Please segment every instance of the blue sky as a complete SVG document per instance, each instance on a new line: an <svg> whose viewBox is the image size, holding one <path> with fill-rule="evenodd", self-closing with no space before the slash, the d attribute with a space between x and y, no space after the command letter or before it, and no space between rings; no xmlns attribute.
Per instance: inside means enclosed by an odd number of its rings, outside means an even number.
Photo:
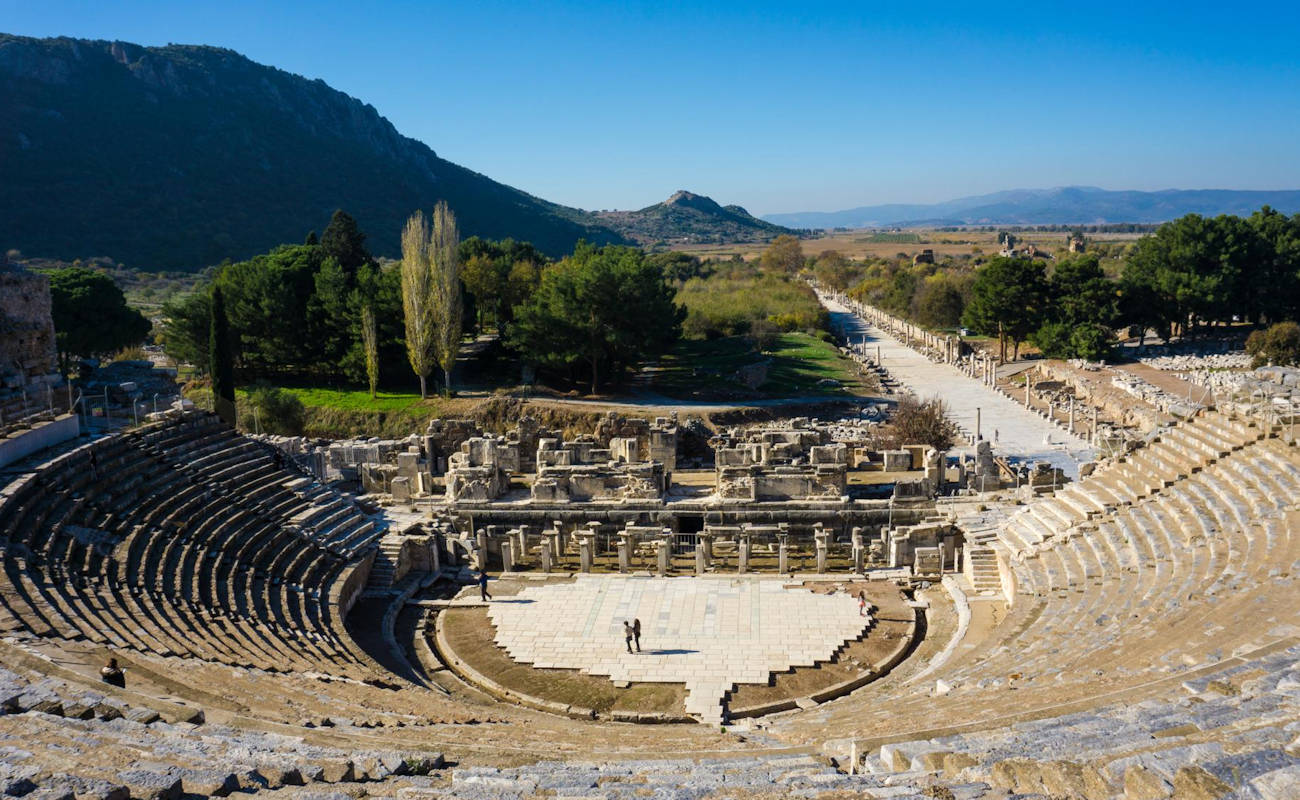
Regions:
<svg viewBox="0 0 1300 800"><path fill-rule="evenodd" d="M372 104L405 134L426 142L443 157L550 200L590 209L643 207L682 187L759 213L836 209L886 202L926 202L1010 188L1087 184L1113 189L1207 188L1300 189L1300 6L1294 3L1098 3L1084 4L663 2L627 3L367 2L65 2L58 0L0 0L0 32L119 39L145 44L196 43L230 47L257 61L317 79Z"/></svg>

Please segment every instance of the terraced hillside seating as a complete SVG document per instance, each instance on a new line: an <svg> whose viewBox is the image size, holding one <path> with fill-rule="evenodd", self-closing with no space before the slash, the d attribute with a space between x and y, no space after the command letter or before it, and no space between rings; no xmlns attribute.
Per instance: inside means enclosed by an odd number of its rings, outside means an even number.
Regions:
<svg viewBox="0 0 1300 800"><path fill-rule="evenodd" d="M1293 743L1295 723L1300 719L1300 645L1202 674L1183 682L1174 696L1131 704L1109 704L1085 711L1028 722L1012 727L888 744L865 754L860 767L870 774L920 781L926 774L961 784L982 783L1021 794L1087 798L1148 796L1225 797L1283 798L1300 786L1300 755Z"/></svg>
<svg viewBox="0 0 1300 800"><path fill-rule="evenodd" d="M1189 420L1161 431L1158 437L1122 458L1103 465L1087 477L1046 498L1032 503L1009 520L998 533L998 542L1013 557L1026 557L1075 526L1097 519L1120 507L1134 503L1202 470L1225 456L1259 440L1265 434L1262 429L1251 424L1233 419L1211 409Z"/></svg>
<svg viewBox="0 0 1300 800"><path fill-rule="evenodd" d="M0 667L0 784L5 796L127 798L170 798L238 795L314 783L345 783L388 780L390 789L429 789L434 779L409 774L441 769L444 761L439 753L406 753L385 749L342 749L311 744L296 736L243 730L222 725L195 725L193 719L180 720L145 706L133 706L112 695L82 688L51 677L34 681Z"/></svg>
<svg viewBox="0 0 1300 800"><path fill-rule="evenodd" d="M186 413L173 420L90 443L62 455L4 487L0 505L0 545L5 573L0 583L0 630L74 639L164 654L181 655L271 670L309 669L334 674L366 676L376 667L347 637L341 621L344 588L354 571L365 568L382 531L343 496L282 468L271 449L238 435L207 413Z"/></svg>
<svg viewBox="0 0 1300 800"><path fill-rule="evenodd" d="M385 641L397 640L420 683L399 681L358 650L339 618L376 553L376 529L341 496L280 468L266 452L200 414L101 442L50 462L4 487L0 506L0 633L15 634L0 650L45 653L51 675L75 662L89 682L74 690L35 683L0 703L0 775L20 792L48 788L56 769L71 772L105 798L130 776L132 796L220 795L238 788L292 798L321 796L311 788L279 785L366 777L366 797L423 798L838 796L880 798L909 797L1234 798L1273 800L1300 796L1300 450L1265 426L1242 423L1210 410L1167 430L1081 482L1026 506L963 500L950 508L967 536L963 576L945 575L941 585L906 585L908 618L926 621L901 662L851 693L759 718L701 717L715 724L632 725L602 711L577 718L489 697L448 670L438 626L461 600L425 598L394 612L392 575L376 573L376 613L367 618ZM594 649L645 673L654 655L627 654L618 624L597 623L603 604L635 612L652 578L609 576L600 596L584 596L558 625L537 601L547 580L521 573L518 593L500 591L488 608L481 646L505 658L524 641L549 673L516 659L504 664L519 684L557 680L577 703L594 690L563 670L561 628L590 631ZM95 671L109 652L125 661L129 688L94 692ZM455 764L437 778L399 774L432 765L395 756L446 751ZM149 700L176 710L179 698L207 715L202 725L152 713ZM899 638L901 610L877 609L872 632ZM857 607L847 601L832 608L794 611L860 624ZM730 620L726 606L701 595L690 613ZM762 612L763 626L797 626L788 613ZM811 672L787 671L773 682L800 688ZM659 615L641 613L648 639L661 634ZM862 668L861 656L845 650L844 668ZM706 639L682 649L703 652L719 643ZM582 579L554 584L578 595Z"/></svg>

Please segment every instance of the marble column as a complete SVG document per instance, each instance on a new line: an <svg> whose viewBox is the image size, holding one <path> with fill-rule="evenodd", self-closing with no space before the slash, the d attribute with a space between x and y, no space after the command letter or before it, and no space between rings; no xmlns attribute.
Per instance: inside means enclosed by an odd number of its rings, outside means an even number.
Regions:
<svg viewBox="0 0 1300 800"><path fill-rule="evenodd" d="M617 547L618 555L618 565L620 573L626 573L630 571L631 550L631 537L627 534L621 534Z"/></svg>
<svg viewBox="0 0 1300 800"><path fill-rule="evenodd" d="M541 542L540 548L541 568L544 573L551 573L553 568L552 558L552 539L549 537L544 537Z"/></svg>
<svg viewBox="0 0 1300 800"><path fill-rule="evenodd" d="M489 537L486 529L480 529L477 533L477 542L478 546L477 553L477 562L476 567L480 570L486 570L488 566L488 551Z"/></svg>
<svg viewBox="0 0 1300 800"><path fill-rule="evenodd" d="M662 577L666 575L669 569L671 557L674 535L671 531L665 531L660 537L657 543L657 559L658 575Z"/></svg>

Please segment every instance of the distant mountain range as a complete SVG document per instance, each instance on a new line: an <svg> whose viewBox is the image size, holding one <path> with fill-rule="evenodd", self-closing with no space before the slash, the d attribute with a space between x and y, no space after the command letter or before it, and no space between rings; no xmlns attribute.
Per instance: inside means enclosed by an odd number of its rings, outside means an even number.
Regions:
<svg viewBox="0 0 1300 800"><path fill-rule="evenodd" d="M190 269L249 256L323 228L337 207L356 217L375 254L397 256L400 230L409 213L445 199L455 212L463 235L529 240L553 256L569 252L580 237L599 243L630 241L597 222L590 213L550 203L440 158L427 145L402 135L371 106L315 81L259 64L229 50L200 46L143 47L127 43L64 38L37 39L0 34L0 249L18 248L28 255L70 259L104 255L143 269Z"/></svg>
<svg viewBox="0 0 1300 800"><path fill-rule="evenodd" d="M597 222L642 245L697 243L725 243L765 241L783 233L794 234L792 230L754 217L738 205L722 206L708 197L680 190L663 202L636 211L607 211L594 213Z"/></svg>
<svg viewBox="0 0 1300 800"><path fill-rule="evenodd" d="M1300 190L1272 191L1216 190L1111 191L1093 187L1071 186L1046 189L1019 189L963 198L935 204L892 204L862 207L832 212L800 212L763 215L762 219L776 224L798 228L846 228L945 225L1159 223L1193 213L1212 216L1222 214L1248 215L1266 204L1287 214L1300 213Z"/></svg>

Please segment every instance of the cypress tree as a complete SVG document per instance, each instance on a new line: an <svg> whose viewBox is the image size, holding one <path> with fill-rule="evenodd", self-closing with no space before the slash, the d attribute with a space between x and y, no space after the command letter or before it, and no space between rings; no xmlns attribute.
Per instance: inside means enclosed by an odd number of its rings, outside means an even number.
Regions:
<svg viewBox="0 0 1300 800"><path fill-rule="evenodd" d="M211 376L214 402L214 410L221 419L233 427L236 423L235 389L233 355L231 351L229 325L220 288L214 286L212 290L211 309L211 323L209 341L209 367Z"/></svg>

